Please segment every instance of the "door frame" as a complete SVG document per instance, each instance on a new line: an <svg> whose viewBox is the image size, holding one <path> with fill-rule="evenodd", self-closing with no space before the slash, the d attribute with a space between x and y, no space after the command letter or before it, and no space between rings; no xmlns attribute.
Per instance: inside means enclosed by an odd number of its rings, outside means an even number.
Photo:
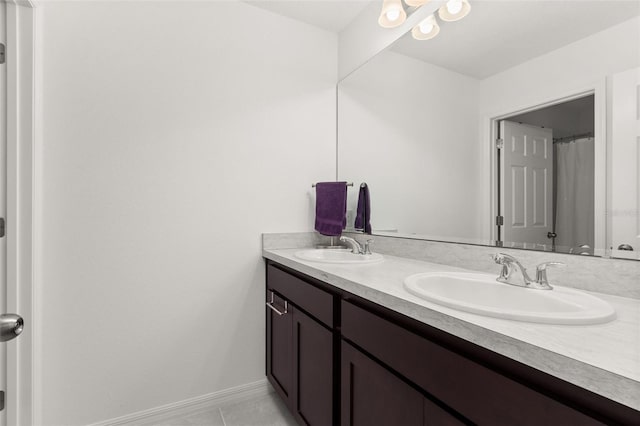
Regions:
<svg viewBox="0 0 640 426"><path fill-rule="evenodd" d="M39 83L38 56L36 46L40 46L37 31L38 11L33 0L1 0L6 4L7 53L6 57L7 87L7 233L7 310L21 315L25 321L25 328L20 337L7 344L7 423L30 426L38 423L40 410L36 402L40 400L37 396L41 388L38 375L37 312L35 285L36 271L36 241L38 236L36 226L36 185L39 168L35 165L36 152L39 148L39 130L36 125L39 112L40 94L35 90Z"/></svg>
<svg viewBox="0 0 640 426"><path fill-rule="evenodd" d="M487 194L490 201L488 212L489 217L487 223L490 227L489 237L493 241L498 241L498 228L496 224L496 217L499 213L499 205L500 195L498 191L499 167L497 150L495 145L499 132L499 122L512 116L521 114L588 96L594 94L594 147L595 151L594 180L594 256L605 256L607 252L606 248L607 222L606 214L608 201L606 195L606 168L608 140L607 135L606 98L606 79L600 79L584 86L564 91L559 91L538 99L533 99L525 104L506 106L499 112L486 116L483 121L485 140L485 154L489 160L489 174Z"/></svg>

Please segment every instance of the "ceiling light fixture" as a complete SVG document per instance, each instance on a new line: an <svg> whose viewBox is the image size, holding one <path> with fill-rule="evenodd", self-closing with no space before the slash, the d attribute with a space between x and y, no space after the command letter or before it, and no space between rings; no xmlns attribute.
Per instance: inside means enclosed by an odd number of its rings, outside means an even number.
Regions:
<svg viewBox="0 0 640 426"><path fill-rule="evenodd" d="M401 0L384 0L384 1L380 16L378 20L379 25L385 28L393 28L398 26L402 24L406 19L406 13L402 4Z"/></svg>
<svg viewBox="0 0 640 426"><path fill-rule="evenodd" d="M438 13L440 18L444 21L451 22L459 20L465 17L469 13L470 9L470 3L466 0L449 0L444 6L440 7Z"/></svg>
<svg viewBox="0 0 640 426"><path fill-rule="evenodd" d="M436 20L434 15L430 15L420 23L414 27L411 32L414 39L419 40L428 40L433 38L437 36L440 31L440 28Z"/></svg>

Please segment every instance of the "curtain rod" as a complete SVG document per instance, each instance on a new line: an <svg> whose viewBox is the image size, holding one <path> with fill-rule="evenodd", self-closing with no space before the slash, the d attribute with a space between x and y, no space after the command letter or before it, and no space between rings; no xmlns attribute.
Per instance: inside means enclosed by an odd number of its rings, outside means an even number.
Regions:
<svg viewBox="0 0 640 426"><path fill-rule="evenodd" d="M574 135L560 138L555 138L553 139L553 143L560 143L574 140L587 137L588 138L593 137L593 133L591 132L586 132L588 133L578 134Z"/></svg>

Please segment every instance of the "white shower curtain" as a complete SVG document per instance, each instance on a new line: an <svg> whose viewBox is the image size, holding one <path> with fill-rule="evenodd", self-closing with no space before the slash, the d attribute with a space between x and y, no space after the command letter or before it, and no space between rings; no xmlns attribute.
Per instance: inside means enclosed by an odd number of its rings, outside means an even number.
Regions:
<svg viewBox="0 0 640 426"><path fill-rule="evenodd" d="M578 247L585 244L592 248L594 247L594 138L583 138L572 141L554 144L554 154L556 165L556 219L555 230L557 237L555 242L557 246L573 248L575 252Z"/></svg>

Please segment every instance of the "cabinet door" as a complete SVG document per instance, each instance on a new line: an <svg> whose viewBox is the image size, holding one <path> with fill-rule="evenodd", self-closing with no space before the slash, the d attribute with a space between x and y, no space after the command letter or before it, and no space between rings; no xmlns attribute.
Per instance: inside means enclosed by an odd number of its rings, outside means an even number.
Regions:
<svg viewBox="0 0 640 426"><path fill-rule="evenodd" d="M459 419L427 398L423 398L423 417L424 415L423 424L425 426L458 426L472 423L466 422Z"/></svg>
<svg viewBox="0 0 640 426"><path fill-rule="evenodd" d="M292 404L291 399L293 387L293 348L292 341L293 319L292 307L289 304L285 310L285 301L274 293L268 290L267 297L270 304L283 314L281 315L267 307L267 332L266 339L267 345L266 362L267 378L281 397L290 408Z"/></svg>
<svg viewBox="0 0 640 426"><path fill-rule="evenodd" d="M294 308L293 323L294 375L294 415L299 423L314 426L325 426L334 424L333 383L333 333L299 310Z"/></svg>
<svg viewBox="0 0 640 426"><path fill-rule="evenodd" d="M369 358L347 343L342 341L341 395L341 426L386 426L391 425L414 426L422 426L424 421L423 411L424 397L418 392L374 361Z"/></svg>

